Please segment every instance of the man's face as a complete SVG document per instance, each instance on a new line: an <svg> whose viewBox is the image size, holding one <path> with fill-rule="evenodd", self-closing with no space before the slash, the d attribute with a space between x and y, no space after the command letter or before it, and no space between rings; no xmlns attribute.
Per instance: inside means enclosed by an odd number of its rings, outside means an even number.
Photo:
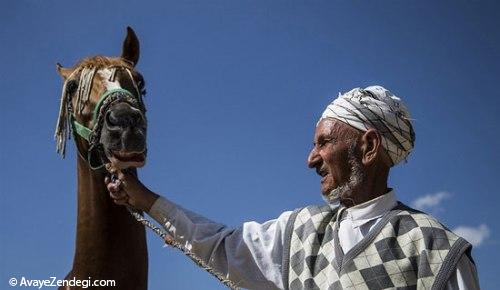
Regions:
<svg viewBox="0 0 500 290"><path fill-rule="evenodd" d="M349 163L349 148L353 141L345 137L342 131L346 125L336 120L327 118L320 121L316 129L314 139L314 146L308 157L308 164L309 168L314 168L321 177L321 191L324 196L329 195L332 190L348 183L350 179L351 171L351 166Z"/></svg>

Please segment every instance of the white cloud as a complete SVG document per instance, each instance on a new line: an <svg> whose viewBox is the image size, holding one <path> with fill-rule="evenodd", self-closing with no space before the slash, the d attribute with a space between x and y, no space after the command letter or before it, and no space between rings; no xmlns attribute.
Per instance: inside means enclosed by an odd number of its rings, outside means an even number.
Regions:
<svg viewBox="0 0 500 290"><path fill-rule="evenodd" d="M484 224L479 225L481 226L476 227L460 226L454 229L453 232L467 240L470 243L474 246L478 246L482 244L490 235L490 230L488 226Z"/></svg>
<svg viewBox="0 0 500 290"><path fill-rule="evenodd" d="M489 228L486 224L482 224L476 227L466 226L459 226L454 229L453 228L453 232L467 240L471 244L476 247L482 244L489 238L491 233ZM440 191L433 194L428 194L420 197L415 200L411 203L412 207L421 210L431 211L435 213L436 211L441 210L440 206L444 200L449 199L452 195L448 192L444 191Z"/></svg>
<svg viewBox="0 0 500 290"><path fill-rule="evenodd" d="M432 194L429 194L421 197L417 199L412 202L412 207L413 207L420 210L431 209L435 208L445 199L449 198L451 195L450 193L443 191Z"/></svg>

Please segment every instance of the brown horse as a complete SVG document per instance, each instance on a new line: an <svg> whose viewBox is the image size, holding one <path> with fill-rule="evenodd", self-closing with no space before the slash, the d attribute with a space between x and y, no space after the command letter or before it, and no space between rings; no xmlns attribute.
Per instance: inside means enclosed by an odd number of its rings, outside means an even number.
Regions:
<svg viewBox="0 0 500 290"><path fill-rule="evenodd" d="M84 59L72 68L64 68L58 64L58 72L65 79L56 134L58 152L64 156L66 140L73 134L77 148L78 206L75 255L72 268L66 279L84 280L93 282L97 280L114 280L116 284L112 289L147 289L148 259L145 230L128 212L126 208L114 204L108 194L104 181L107 172L102 165L112 162L122 168L142 166L145 162L146 144L146 124L145 111L142 100L144 89L144 79L134 68L139 58L139 42L132 28L127 28L127 36L124 41L121 57L96 56ZM84 287L71 285L60 289L79 289Z"/></svg>

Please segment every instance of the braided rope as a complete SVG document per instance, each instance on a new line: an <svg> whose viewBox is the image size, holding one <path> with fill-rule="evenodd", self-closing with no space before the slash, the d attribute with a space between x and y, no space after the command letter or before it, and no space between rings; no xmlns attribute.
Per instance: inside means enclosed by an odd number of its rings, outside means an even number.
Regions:
<svg viewBox="0 0 500 290"><path fill-rule="evenodd" d="M227 278L221 273L217 271L209 265L203 260L184 246L175 240L166 232L152 223L151 221L143 217L141 214L130 207L127 206L127 208L130 213L135 219L146 227L150 228L152 231L165 241L165 243L179 250L188 257L198 266L219 280L223 284L229 288L235 290L240 289L234 282Z"/></svg>
<svg viewBox="0 0 500 290"><path fill-rule="evenodd" d="M236 290L240 289L235 282L232 281L224 275L213 268L206 262L180 243L176 241L165 231L161 228L157 226L152 222L144 217L141 213L134 209L130 206L126 206L127 209L132 216L140 223L144 226L150 229L164 241L168 245L181 251L185 255L191 259L196 265L204 270L213 276L217 279L223 284L230 289ZM106 164L106 169L111 175L111 182L116 182L118 179L112 164Z"/></svg>

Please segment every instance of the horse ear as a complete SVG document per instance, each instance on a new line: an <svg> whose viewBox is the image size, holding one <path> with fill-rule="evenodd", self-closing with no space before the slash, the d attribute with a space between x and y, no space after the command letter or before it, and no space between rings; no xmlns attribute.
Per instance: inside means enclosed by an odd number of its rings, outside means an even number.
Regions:
<svg viewBox="0 0 500 290"><path fill-rule="evenodd" d="M71 68L64 68L61 64L57 63L56 66L56 67L58 74L66 80L71 74L73 71L73 69Z"/></svg>
<svg viewBox="0 0 500 290"><path fill-rule="evenodd" d="M122 58L127 61L132 63L134 66L138 63L140 52L140 48L139 41L134 31L131 27L127 27L127 35L123 43L122 53L121 58Z"/></svg>

